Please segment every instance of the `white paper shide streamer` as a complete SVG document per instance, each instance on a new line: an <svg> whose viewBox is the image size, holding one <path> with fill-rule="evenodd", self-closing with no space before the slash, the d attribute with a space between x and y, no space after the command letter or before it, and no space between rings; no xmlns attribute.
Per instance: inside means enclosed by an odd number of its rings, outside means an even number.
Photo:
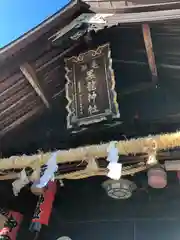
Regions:
<svg viewBox="0 0 180 240"><path fill-rule="evenodd" d="M117 142L111 142L107 150L108 154L107 161L109 161L109 163L107 167L109 170L108 174L106 175L110 178L114 180L119 180L121 176L122 172L122 164L120 163L118 163L119 158L119 154L118 150L116 146Z"/></svg>
<svg viewBox="0 0 180 240"><path fill-rule="evenodd" d="M37 188L42 188L46 186L50 180L54 180L54 174L58 169L57 161L56 160L57 156L57 152L53 153L51 157L48 161L46 165L47 167L43 175L40 179L39 181L34 183L33 186Z"/></svg>
<svg viewBox="0 0 180 240"><path fill-rule="evenodd" d="M29 180L24 169L23 169L20 174L19 178L12 183L13 188L13 192L15 196L19 196L18 195L22 188L28 184L29 182Z"/></svg>

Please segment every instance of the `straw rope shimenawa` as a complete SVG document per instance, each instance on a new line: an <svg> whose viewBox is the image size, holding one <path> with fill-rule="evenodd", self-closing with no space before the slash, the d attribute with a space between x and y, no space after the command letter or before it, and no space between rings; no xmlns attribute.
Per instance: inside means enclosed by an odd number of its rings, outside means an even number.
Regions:
<svg viewBox="0 0 180 240"><path fill-rule="evenodd" d="M79 170L72 172L69 173L56 175L55 179L59 179L60 180L65 179L74 180L78 179L82 179L95 176L106 176L108 172L109 171L105 168L98 168L98 167L95 169L90 169L86 168L83 170ZM138 164L131 166L133 165L123 167L121 176L132 175L137 174L135 173L141 172L147 169L147 165L144 163L138 163ZM9 173L9 174L1 176L0 175L0 180L11 180L19 178L19 174L17 173Z"/></svg>
<svg viewBox="0 0 180 240"><path fill-rule="evenodd" d="M152 136L152 135L147 137L128 140L121 141L117 142L117 146L120 155L127 155L131 154L135 155L139 153L146 153L148 148L149 148L156 143L156 151L172 149L180 146L180 132L176 132L174 133L164 134ZM65 150L61 150L57 151L57 163L62 163L73 162L83 160L89 158L103 158L107 157L107 149L110 143L105 143L107 144L94 145L76 148L76 149ZM52 153L48 152L41 155L41 160L40 158L40 154L36 154L31 156L22 155L24 156L13 156L9 158L4 158L0 159L0 170L15 169L29 167L33 167L35 164L36 166L38 161L40 166L46 163L50 157Z"/></svg>
<svg viewBox="0 0 180 240"><path fill-rule="evenodd" d="M57 179L67 179L71 180L82 179L95 176L106 176L108 172L109 171L105 168L98 169L93 171L94 170L83 169L85 170L76 171L71 173L63 174L60 175L55 178ZM132 175L134 175L136 173L141 172L147 169L147 167L145 163L140 163L135 166L131 166L123 167L122 170L121 176Z"/></svg>

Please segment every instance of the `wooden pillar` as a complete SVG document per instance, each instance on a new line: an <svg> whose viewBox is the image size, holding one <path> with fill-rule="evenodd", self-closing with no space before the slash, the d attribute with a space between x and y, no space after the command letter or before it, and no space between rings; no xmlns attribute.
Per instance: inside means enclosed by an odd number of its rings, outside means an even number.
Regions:
<svg viewBox="0 0 180 240"><path fill-rule="evenodd" d="M153 49L152 39L151 36L151 32L150 28L148 24L142 24L142 30L144 39L145 47L147 55L149 67L151 72L152 77L152 81L155 83L157 83L158 79L157 69L156 64L155 57Z"/></svg>

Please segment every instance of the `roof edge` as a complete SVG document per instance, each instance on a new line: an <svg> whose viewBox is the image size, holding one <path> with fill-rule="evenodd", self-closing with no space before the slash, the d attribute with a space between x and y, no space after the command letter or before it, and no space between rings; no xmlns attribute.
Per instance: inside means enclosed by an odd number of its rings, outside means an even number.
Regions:
<svg viewBox="0 0 180 240"><path fill-rule="evenodd" d="M74 8L77 9L81 7L81 6L85 6L88 7L88 5L84 3L80 0L71 0L71 1L57 12L48 18L46 19L38 25L19 37L19 38L6 45L2 48L0 48L0 60L3 60L3 58L6 58L6 54L8 54L8 52L15 48L18 48L13 52L15 52L27 46L28 44L29 43L35 40L41 35L42 35L53 27L53 22L61 17L64 18L67 16L68 16L68 12ZM32 35L36 35L37 36L32 39L27 40L29 39L28 38L34 36ZM22 44L20 47L20 43ZM12 52L11 56L13 54ZM46 31L45 29L46 26ZM43 30L44 27L44 32ZM24 41L24 45L23 43ZM18 46L19 44L19 48Z"/></svg>

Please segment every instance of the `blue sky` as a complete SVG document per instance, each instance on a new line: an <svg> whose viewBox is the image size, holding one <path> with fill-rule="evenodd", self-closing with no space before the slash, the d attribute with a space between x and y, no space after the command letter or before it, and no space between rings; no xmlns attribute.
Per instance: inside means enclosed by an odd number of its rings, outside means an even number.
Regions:
<svg viewBox="0 0 180 240"><path fill-rule="evenodd" d="M0 0L0 48L6 45L34 27L53 14L66 5L69 1L70 0Z"/></svg>

